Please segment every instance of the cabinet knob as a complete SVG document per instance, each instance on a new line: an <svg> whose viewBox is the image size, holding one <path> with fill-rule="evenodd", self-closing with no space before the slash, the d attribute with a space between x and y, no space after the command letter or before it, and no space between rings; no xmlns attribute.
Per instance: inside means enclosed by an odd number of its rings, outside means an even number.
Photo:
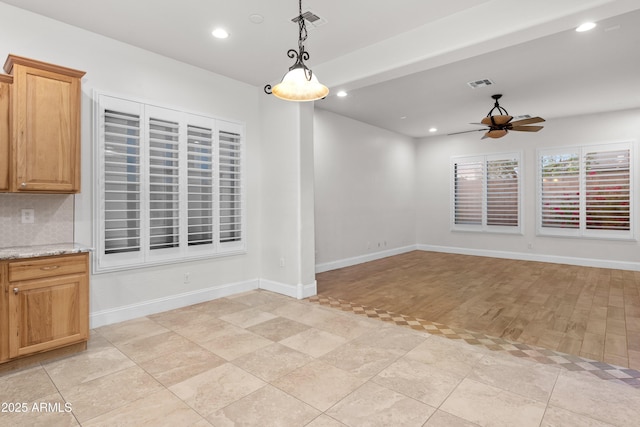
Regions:
<svg viewBox="0 0 640 427"><path fill-rule="evenodd" d="M27 186L27 183L23 182L22 184L21 182L21 187L24 188Z"/></svg>
<svg viewBox="0 0 640 427"><path fill-rule="evenodd" d="M15 294L17 295L19 291L19 288L15 287L16 288L13 288L14 295Z"/></svg>

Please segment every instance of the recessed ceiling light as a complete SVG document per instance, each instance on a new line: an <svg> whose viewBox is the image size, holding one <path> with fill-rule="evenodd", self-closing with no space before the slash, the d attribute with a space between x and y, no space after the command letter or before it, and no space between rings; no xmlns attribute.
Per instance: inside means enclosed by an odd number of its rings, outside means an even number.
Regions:
<svg viewBox="0 0 640 427"><path fill-rule="evenodd" d="M346 97L348 95L346 91L340 91L336 93L336 96L341 97Z"/></svg>
<svg viewBox="0 0 640 427"><path fill-rule="evenodd" d="M249 15L249 21L255 24L259 24L263 22L264 21L264 17L262 15L258 14L253 14Z"/></svg>
<svg viewBox="0 0 640 427"><path fill-rule="evenodd" d="M212 35L216 38L221 39L225 39L229 37L229 33L224 29L220 28L218 28L212 31Z"/></svg>
<svg viewBox="0 0 640 427"><path fill-rule="evenodd" d="M596 23L590 22L586 22L577 27L576 30L578 32L583 32L591 30L596 27Z"/></svg>
<svg viewBox="0 0 640 427"><path fill-rule="evenodd" d="M432 127L429 129L429 133L430 132L432 133L437 131L438 129L434 127Z"/></svg>
<svg viewBox="0 0 640 427"><path fill-rule="evenodd" d="M400 119L403 120L407 119L407 116L401 116Z"/></svg>

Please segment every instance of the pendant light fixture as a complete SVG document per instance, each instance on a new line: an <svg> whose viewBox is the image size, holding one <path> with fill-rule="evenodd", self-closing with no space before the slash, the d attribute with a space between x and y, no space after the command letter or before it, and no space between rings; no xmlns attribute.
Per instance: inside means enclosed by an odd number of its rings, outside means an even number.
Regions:
<svg viewBox="0 0 640 427"><path fill-rule="evenodd" d="M329 89L319 82L312 70L307 67L304 61L309 60L309 54L304 47L304 43L307 38L307 31L305 23L305 19L302 14L302 0L299 0L299 14L297 21L299 28L298 47L298 51L291 49L286 53L289 58L295 59L295 63L291 66L280 82L273 87L268 83L263 90L268 94L272 94L278 98L290 101L312 101L326 97L329 93Z"/></svg>

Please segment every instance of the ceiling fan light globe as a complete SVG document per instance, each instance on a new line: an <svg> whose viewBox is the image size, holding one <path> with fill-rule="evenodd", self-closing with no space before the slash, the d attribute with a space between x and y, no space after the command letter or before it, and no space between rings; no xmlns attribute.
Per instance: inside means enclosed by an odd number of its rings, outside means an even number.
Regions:
<svg viewBox="0 0 640 427"><path fill-rule="evenodd" d="M494 115L492 116L488 116L482 119L481 123L489 126L493 125L497 125L499 126L504 125L510 122L513 118L512 116L508 115Z"/></svg>
<svg viewBox="0 0 640 427"><path fill-rule="evenodd" d="M493 130L490 130L484 135L490 138L496 139L500 138L504 136L508 133L507 130L503 129L497 129Z"/></svg>
<svg viewBox="0 0 640 427"><path fill-rule="evenodd" d="M326 97L330 90L319 82L315 74L311 74L311 79L307 81L307 76L304 68L299 67L293 69L286 73L281 82L273 87L272 92L276 97L284 100L305 102L303 101L312 101Z"/></svg>

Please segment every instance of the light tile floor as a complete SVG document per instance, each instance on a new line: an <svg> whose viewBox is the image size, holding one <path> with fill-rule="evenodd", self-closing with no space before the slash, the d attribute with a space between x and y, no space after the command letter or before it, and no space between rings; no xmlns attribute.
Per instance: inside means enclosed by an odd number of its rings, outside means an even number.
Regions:
<svg viewBox="0 0 640 427"><path fill-rule="evenodd" d="M299 301L259 290L96 329L85 352L0 375L0 426L293 426L636 426L640 417L640 389L603 379L585 372L570 371L558 365L541 363L459 340L451 340L430 333L308 301Z"/></svg>

